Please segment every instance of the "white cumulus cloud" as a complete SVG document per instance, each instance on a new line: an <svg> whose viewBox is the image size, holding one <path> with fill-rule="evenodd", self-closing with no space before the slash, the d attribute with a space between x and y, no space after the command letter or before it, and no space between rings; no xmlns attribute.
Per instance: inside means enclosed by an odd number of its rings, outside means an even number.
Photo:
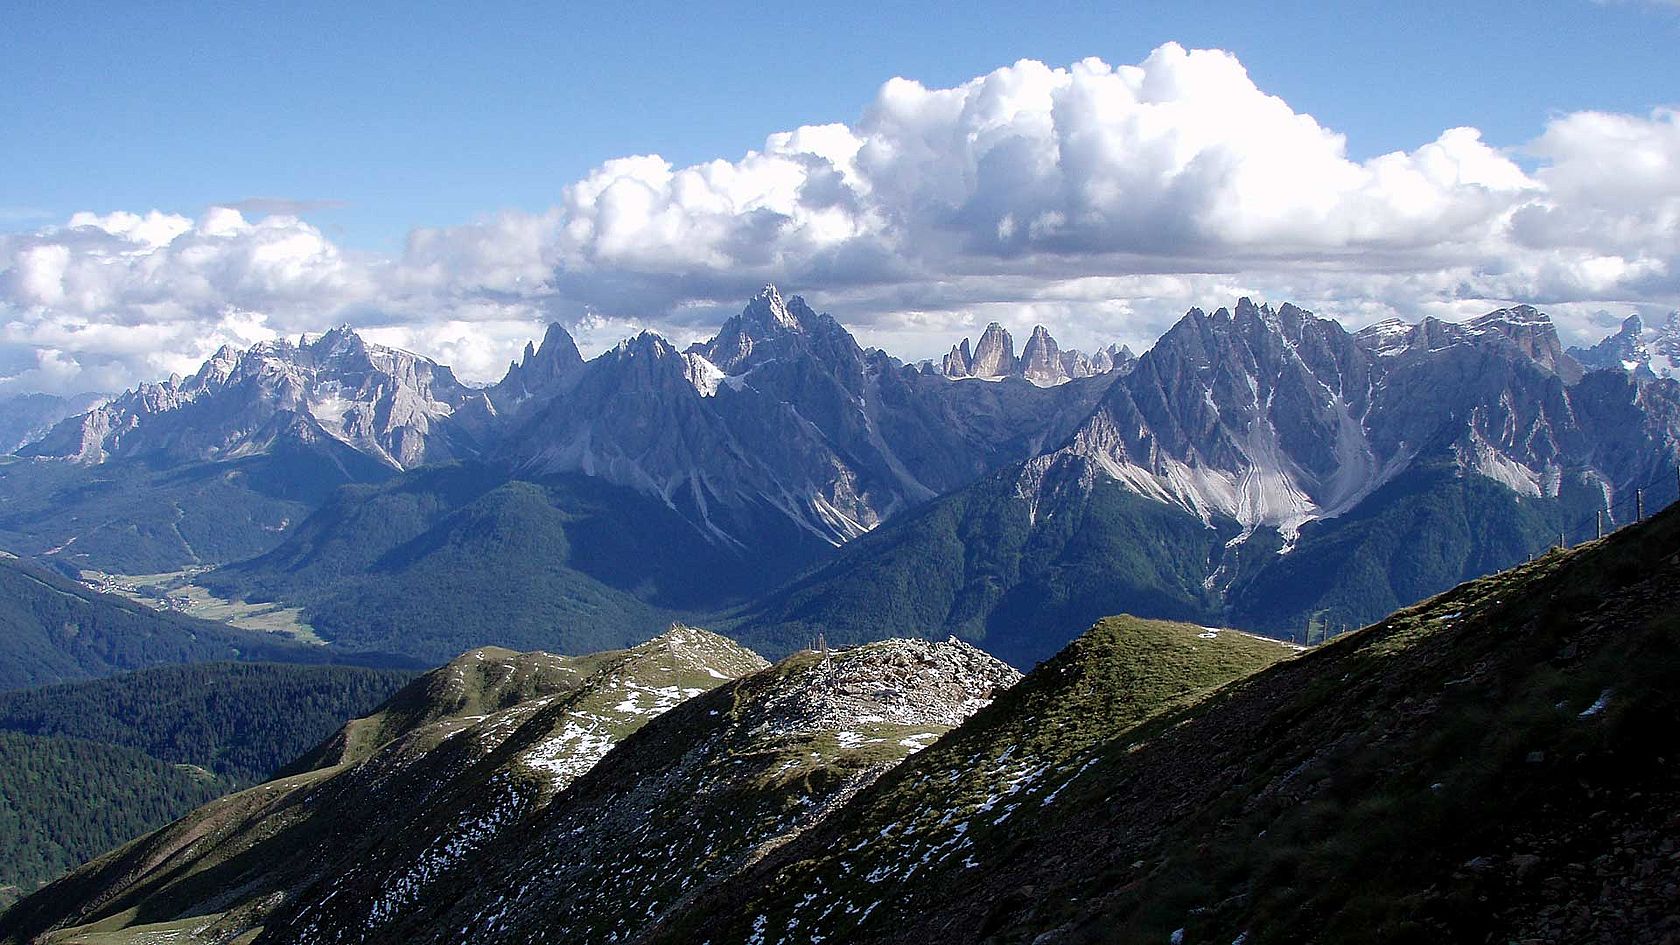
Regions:
<svg viewBox="0 0 1680 945"><path fill-rule="evenodd" d="M1355 160L1344 136L1258 87L1232 54L1166 44L1133 66L1086 59L1061 69L1027 59L947 89L890 79L856 121L780 131L740 157L680 167L654 154L616 158L557 190L555 206L538 213L506 212L460 226L413 230L401 254L385 257L345 251L300 216L216 207L195 218L166 213L77 214L67 224L0 237L0 388L71 389L129 382L201 357L217 344L350 322L376 337L454 362L464 377L488 381L549 318L576 328L586 352L612 344L614 333L651 325L680 340L700 335L765 280L808 294L874 343L922 357L993 318L1021 330L1043 321L1068 344L1146 343L1190 305L1226 305L1236 292L1297 302L1358 324L1391 314L1461 316L1514 300L1547 305L1578 338L1599 328L1604 308L1666 310L1680 297L1680 113L1553 115L1530 141L1496 146L1471 127L1450 128L1412 149ZM304 208L274 202L245 210Z"/></svg>

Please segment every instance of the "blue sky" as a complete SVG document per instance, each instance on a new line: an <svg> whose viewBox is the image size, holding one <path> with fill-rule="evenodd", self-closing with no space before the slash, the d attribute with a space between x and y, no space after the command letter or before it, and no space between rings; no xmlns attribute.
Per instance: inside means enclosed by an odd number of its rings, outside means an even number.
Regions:
<svg viewBox="0 0 1680 945"><path fill-rule="evenodd" d="M1062 65L1087 56L1134 63L1163 41L1233 51L1261 87L1347 136L1353 158L1415 147L1455 124L1476 125L1496 145L1515 146L1535 136L1549 114L1589 108L1636 113L1680 101L1680 10L1659 4L1547 0L1542 2L887 4L868 12L854 5L627 3L609 13L585 4L298 3L294 4L22 3L0 13L0 226L16 229L65 220L72 212L159 209L196 215L206 204L260 197L338 202L308 214L349 246L395 247L411 226L457 223L500 208L547 208L562 186L611 156L656 152L679 164L738 156L777 129L856 118L882 81L898 74L943 87L1027 57Z"/></svg>
<svg viewBox="0 0 1680 945"><path fill-rule="evenodd" d="M1550 0L1546 2L853 5L643 4L320 4L10 3L0 15L0 390L111 390L194 367L215 348L350 323L374 339L436 356L472 379L491 380L548 320L563 323L588 353L647 327L682 343L707 334L766 280L806 296L870 343L910 359L933 356L995 319L1020 335L1043 323L1068 347L1149 343L1188 307L1229 305L1239 296L1298 303L1355 328L1387 316L1464 318L1519 301L1544 307L1568 342L1591 342L1633 311L1657 322L1680 305L1680 9L1678 0Z"/></svg>

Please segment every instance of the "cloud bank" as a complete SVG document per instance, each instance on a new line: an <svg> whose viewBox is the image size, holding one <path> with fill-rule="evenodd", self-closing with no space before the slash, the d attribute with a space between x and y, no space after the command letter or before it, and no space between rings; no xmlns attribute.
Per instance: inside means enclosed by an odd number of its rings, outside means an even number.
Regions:
<svg viewBox="0 0 1680 945"><path fill-rule="evenodd" d="M616 158L558 190L557 204L543 213L506 213L458 227L415 229L396 256L351 253L322 234L282 201L212 208L196 218L164 213L78 214L65 224L0 239L0 389L102 390L192 367L216 346L352 323L379 339L440 357L469 378L491 379L547 319L577 327L586 347L604 347L618 330L652 326L681 340L703 332L766 280L803 292L872 342L909 356L929 355L989 319L1024 328L1042 321L1068 345L1149 341L1188 306L1226 304L1238 293L1296 302L1357 325L1388 315L1461 317L1512 300L1547 306L1569 332L1585 338L1611 313L1672 308L1680 297L1680 112L1557 114L1531 142L1495 148L1475 128L1452 128L1412 150L1353 161L1344 137L1256 86L1233 55L1166 44L1135 66L1087 59L1061 69L1026 60L943 90L893 78L854 123L809 126L775 134L743 157L678 168L654 154Z"/></svg>

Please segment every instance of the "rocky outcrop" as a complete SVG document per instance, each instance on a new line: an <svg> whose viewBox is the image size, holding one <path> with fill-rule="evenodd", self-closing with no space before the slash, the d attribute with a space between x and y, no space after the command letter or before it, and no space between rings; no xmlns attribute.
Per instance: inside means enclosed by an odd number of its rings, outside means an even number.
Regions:
<svg viewBox="0 0 1680 945"><path fill-rule="evenodd" d="M640 737L627 741L518 832L506 831L425 901L403 900L403 909L380 909L401 887L364 875L334 885L329 894L272 924L273 941L349 942L374 929L396 941L453 942L464 927L482 942L632 940L686 904L718 895L760 858L826 821L848 800L909 755L921 751L1019 680L1019 674L972 647L953 642L890 640L825 655L810 650L691 702L649 724Z"/></svg>

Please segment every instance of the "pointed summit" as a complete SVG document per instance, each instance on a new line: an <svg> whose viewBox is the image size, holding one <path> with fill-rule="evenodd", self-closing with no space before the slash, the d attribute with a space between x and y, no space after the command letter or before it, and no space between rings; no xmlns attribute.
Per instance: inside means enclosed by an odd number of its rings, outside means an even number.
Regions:
<svg viewBox="0 0 1680 945"><path fill-rule="evenodd" d="M736 375L765 362L804 353L827 359L851 359L859 353L856 344L840 325L827 315L818 315L797 295L784 298L774 285L767 285L748 302L740 314L728 320L709 342L691 346L688 351L702 356L728 375Z"/></svg>
<svg viewBox="0 0 1680 945"><path fill-rule="evenodd" d="M801 328L799 320L789 307L774 284L767 284L751 299L742 314L767 327L777 327L798 332Z"/></svg>
<svg viewBox="0 0 1680 945"><path fill-rule="evenodd" d="M942 373L948 377L966 377L971 374L972 356L968 340L964 338L959 345L954 345L942 362Z"/></svg>
<svg viewBox="0 0 1680 945"><path fill-rule="evenodd" d="M1017 358L1014 351L1012 335L1000 323L991 322L972 348L965 337L931 368L933 372L949 378L973 378L997 380L1007 377L1021 377L1040 387L1056 386L1072 379L1104 374L1135 361L1128 350L1124 358L1117 357L1121 346L1111 345L1091 355L1073 349L1062 349L1044 325L1037 325Z"/></svg>
<svg viewBox="0 0 1680 945"><path fill-rule="evenodd" d="M991 322L982 334L974 350L971 372L973 376L984 378L1000 378L1016 372L1016 361L1012 338L1000 323Z"/></svg>
<svg viewBox="0 0 1680 945"><path fill-rule="evenodd" d="M1022 352L1020 363L1020 374L1037 386L1051 386L1061 383L1069 378L1069 374L1064 370L1059 346L1043 325L1035 327Z"/></svg>
<svg viewBox="0 0 1680 945"><path fill-rule="evenodd" d="M349 323L341 323L314 339L308 346L314 350L330 354L345 350L355 350L365 348L367 344Z"/></svg>
<svg viewBox="0 0 1680 945"><path fill-rule="evenodd" d="M574 340L560 323L554 322L547 327L541 346L536 353L545 361L563 367L581 364L582 359Z"/></svg>
<svg viewBox="0 0 1680 945"><path fill-rule="evenodd" d="M559 392L582 367L584 363L572 336L556 321L547 327L540 346L528 342L519 361L512 363L504 379L489 389L489 396L498 411L508 411L527 401L545 402Z"/></svg>
<svg viewBox="0 0 1680 945"><path fill-rule="evenodd" d="M1571 347L1567 354L1588 369L1618 369L1645 376L1655 374L1652 367L1653 353L1644 341L1645 327L1641 316L1636 312L1621 322L1618 330L1589 348Z"/></svg>

